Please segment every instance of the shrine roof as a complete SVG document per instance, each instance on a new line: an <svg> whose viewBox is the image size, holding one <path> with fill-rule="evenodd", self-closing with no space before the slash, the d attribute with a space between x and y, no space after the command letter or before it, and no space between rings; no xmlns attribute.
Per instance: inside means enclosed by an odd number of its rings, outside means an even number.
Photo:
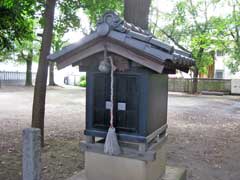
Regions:
<svg viewBox="0 0 240 180"><path fill-rule="evenodd" d="M76 63L76 62L93 54L104 50L101 46L107 46L107 42L111 42L113 44L118 44L122 47L134 52L134 53L144 57L150 61L156 61L153 63L158 63L163 66L168 67L174 69L178 69L187 72L191 66L195 66L195 62L190 53L180 50L174 48L174 47L162 42L155 37L148 31L144 30L139 27L127 22L119 17L116 13L112 12L106 12L102 17L97 23L96 30L92 32L88 35L83 38L78 42L65 47L61 50L48 56L48 60L52 61L56 61L60 69L68 65ZM84 57L81 57L81 54L75 58L73 58L76 53L84 51L90 47L95 45L100 42L102 43L99 47L91 52L85 53ZM147 67L159 72L158 70L150 65ZM118 53L116 51L113 50L114 53ZM112 49L107 47L110 51ZM72 60L67 60L70 58ZM104 45L104 41L106 44Z"/></svg>

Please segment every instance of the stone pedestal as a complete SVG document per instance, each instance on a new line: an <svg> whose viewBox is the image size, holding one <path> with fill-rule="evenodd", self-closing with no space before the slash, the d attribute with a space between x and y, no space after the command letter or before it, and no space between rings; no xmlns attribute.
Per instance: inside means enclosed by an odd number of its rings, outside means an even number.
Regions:
<svg viewBox="0 0 240 180"><path fill-rule="evenodd" d="M181 168L170 167L166 166L166 159L167 155L166 148L166 142L167 136L160 138L148 145L147 151L140 151L139 148L134 148L134 146L121 144L121 148L122 152L119 156L111 156L104 153L104 144L99 142L96 143L92 142L81 142L80 144L81 150L85 152L85 170L79 174L69 179L70 180L186 180L186 170Z"/></svg>
<svg viewBox="0 0 240 180"><path fill-rule="evenodd" d="M167 166L166 167L166 171L162 178L158 179L159 180L186 180L186 169L177 167ZM68 179L69 180L91 180L86 177L86 173L85 170L84 170L79 173L75 175ZM98 180L105 180L100 177L99 176ZM139 180L137 179L129 179L132 180Z"/></svg>
<svg viewBox="0 0 240 180"><path fill-rule="evenodd" d="M85 170L86 176L88 180L100 180L99 178L106 180L157 180L165 173L166 161L166 149L164 144L156 151L156 159L153 161L147 161L136 159L117 156L111 156L103 154L85 151Z"/></svg>

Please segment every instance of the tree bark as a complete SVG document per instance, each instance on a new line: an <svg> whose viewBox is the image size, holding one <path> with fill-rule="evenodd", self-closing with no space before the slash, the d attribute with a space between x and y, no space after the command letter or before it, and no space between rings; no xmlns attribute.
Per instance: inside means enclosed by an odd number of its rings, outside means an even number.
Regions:
<svg viewBox="0 0 240 180"><path fill-rule="evenodd" d="M198 85L198 79L199 71L197 67L195 65L193 73L193 81L192 94L193 94L197 93Z"/></svg>
<svg viewBox="0 0 240 180"><path fill-rule="evenodd" d="M198 87L198 80L199 70L197 66L197 63L194 68L193 83L192 92L193 94L197 93ZM204 50L204 48L200 47L200 48L197 54L196 59L199 61L201 61Z"/></svg>
<svg viewBox="0 0 240 180"><path fill-rule="evenodd" d="M26 77L25 86L32 86L32 68L33 54L33 50L31 50L33 49L29 50L28 56L26 58Z"/></svg>
<svg viewBox="0 0 240 180"><path fill-rule="evenodd" d="M44 28L43 32L42 39L40 54L38 68L35 86L34 93L33 105L32 114L32 127L41 129L41 145L44 146L44 123L45 109L46 87L47 80L48 68L47 56L49 55L51 46L53 29L54 13L56 2L56 0L46 0L46 6L44 16L43 18L44 22Z"/></svg>
<svg viewBox="0 0 240 180"><path fill-rule="evenodd" d="M213 61L211 65L208 66L208 78L212 78L210 79L214 78L214 74L215 64L215 51L212 51L211 53L212 57L212 61Z"/></svg>
<svg viewBox="0 0 240 180"><path fill-rule="evenodd" d="M49 65L49 86L56 86L56 84L54 80L54 62L50 62Z"/></svg>
<svg viewBox="0 0 240 180"><path fill-rule="evenodd" d="M29 57L26 61L26 75L25 86L32 86L32 58L30 59Z"/></svg>
<svg viewBox="0 0 240 180"><path fill-rule="evenodd" d="M140 27L145 30L148 30L148 22L149 10L151 2L151 0L124 0L124 17L127 22L132 23Z"/></svg>

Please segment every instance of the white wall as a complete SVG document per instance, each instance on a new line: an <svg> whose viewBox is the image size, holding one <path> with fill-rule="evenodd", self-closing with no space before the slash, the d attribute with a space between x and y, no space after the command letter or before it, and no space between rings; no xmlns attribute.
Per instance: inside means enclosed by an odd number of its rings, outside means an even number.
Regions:
<svg viewBox="0 0 240 180"><path fill-rule="evenodd" d="M223 78L226 79L240 79L240 72L238 72L234 74L232 74L230 70L226 65L226 61L227 61L229 57L226 55L222 56L216 56L215 59L216 59L215 62L215 74L217 70L222 71L223 71Z"/></svg>
<svg viewBox="0 0 240 180"><path fill-rule="evenodd" d="M65 84L64 83L64 77L68 76L69 78L70 76L70 82L73 82L70 84L73 84L74 80L74 76L76 77L75 80L76 82L79 81L79 77L84 75L87 73L83 72L79 72L78 67L75 67L69 66L61 70L59 70L55 69L55 75L54 79L56 84L61 85Z"/></svg>

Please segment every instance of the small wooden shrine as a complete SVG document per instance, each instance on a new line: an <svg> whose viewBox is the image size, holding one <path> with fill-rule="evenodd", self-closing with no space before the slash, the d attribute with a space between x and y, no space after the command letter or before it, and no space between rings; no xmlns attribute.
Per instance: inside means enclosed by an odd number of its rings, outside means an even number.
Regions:
<svg viewBox="0 0 240 180"><path fill-rule="evenodd" d="M111 105L110 98L110 73L106 73L99 71L99 65L104 59L104 55L111 56L117 69L114 75L114 122L118 135L120 141L142 142L141 143L150 141L154 136L165 132L167 121L168 74L174 74L177 69L188 73L189 67L195 65L191 55L183 51L177 50L170 46L161 42L148 32L121 19L118 15L113 12L107 12L98 23L95 31L82 39L77 43L69 45L58 52L49 56L48 59L57 63L57 67L61 69L69 65L78 66L80 71L85 71L87 75L86 116L86 126L85 135L95 137L105 137L109 125L110 115L109 110Z"/></svg>
<svg viewBox="0 0 240 180"><path fill-rule="evenodd" d="M55 53L48 56L48 60L56 62L58 70L70 65L79 66L79 71L85 71L87 77L86 100L86 127L84 133L87 138L87 142L81 144L82 148L86 150L86 166L89 179L97 179L99 175L104 179L128 179L137 174L130 172L122 177L114 172L114 167L125 166L125 160L116 161L107 157L103 161L101 156L91 154L88 152L103 153L103 143L106 136L110 121L110 110L113 106L113 120L122 151L121 156L140 160L153 162L136 170L146 172L145 176L138 176L142 179L153 179L162 175L165 171L165 163L160 172L157 169L165 158L164 151L159 145L166 138L167 118L168 84L168 74L175 74L177 70L188 72L189 68L194 65L194 61L189 53L175 49L174 47L161 42L150 33L138 27L123 20L115 12L106 12L98 22L95 30L83 38L79 42L70 45ZM111 78L107 61L110 57L116 68L114 72L113 97L113 101L111 101L110 93L111 85ZM137 149L125 148L124 143L137 145ZM97 163L104 163L110 161L112 163L106 163L110 170L106 173L106 169ZM101 138L96 142L95 137ZM90 169L88 164L92 164ZM94 160L91 156L95 156ZM151 176L147 174L151 172ZM92 177L96 174L96 178Z"/></svg>

